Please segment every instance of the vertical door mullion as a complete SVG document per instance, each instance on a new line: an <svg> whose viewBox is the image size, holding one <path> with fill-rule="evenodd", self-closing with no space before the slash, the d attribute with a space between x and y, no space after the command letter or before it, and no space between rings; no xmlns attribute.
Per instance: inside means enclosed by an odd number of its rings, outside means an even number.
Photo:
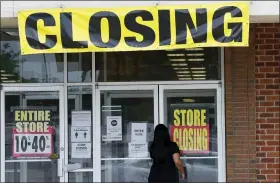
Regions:
<svg viewBox="0 0 280 183"><path fill-rule="evenodd" d="M1 136L0 138L1 142L5 142L5 91L3 90L1 90L1 104L0 108L1 118L0 131ZM1 147L0 158L1 165L0 180L1 182L5 182L5 143L0 143Z"/></svg>
<svg viewBox="0 0 280 183"><path fill-rule="evenodd" d="M164 109L165 111L164 106L164 90L162 85L159 85L159 97L158 95L159 101L159 122L160 124L164 124Z"/></svg>
<svg viewBox="0 0 280 183"><path fill-rule="evenodd" d="M64 88L60 87L59 92L59 141L60 139L59 146L59 152L58 169L58 175L60 178L60 182L65 182L68 180L65 180L65 173L67 173L63 171L63 166L65 166L65 153L69 152L67 151L69 150L65 148L65 136L66 132L65 125L66 122L65 117L65 107L67 106L64 106L64 96L63 89Z"/></svg>
<svg viewBox="0 0 280 183"><path fill-rule="evenodd" d="M96 89L95 92L95 129L94 140L95 144L94 145L94 158L95 162L94 169L94 179L93 177L94 182L101 182L101 136L100 128L101 126L101 108L100 110L101 102L100 89Z"/></svg>
<svg viewBox="0 0 280 183"><path fill-rule="evenodd" d="M64 149L64 159L62 163L64 163L61 165L66 166L64 165L68 164L69 144L68 139L69 141L69 135L68 137L69 132L68 127L68 88L65 84L64 87L61 88L60 91L61 92L64 94L62 99L59 98L59 102L62 102L63 104L63 111L61 111L63 114L64 118L62 122L63 124L63 129L61 126L62 130L64 130L63 137L64 135L64 145L62 146ZM63 175L64 179L64 182L68 182L68 177L69 173L66 171L65 172L62 166ZM61 153L63 153L62 151Z"/></svg>
<svg viewBox="0 0 280 183"><path fill-rule="evenodd" d="M154 108L154 127L160 123L159 114L160 116L159 111L159 98L158 87L157 87L153 90L153 94Z"/></svg>
<svg viewBox="0 0 280 183"><path fill-rule="evenodd" d="M223 141L224 143L224 137L223 124L225 123L222 123L222 113L221 102L222 104L221 95L221 88L218 87L216 90L216 102L217 106L216 111L217 109L217 130L218 136L222 136L222 138L217 138L218 148L218 182L222 182L225 181L225 171L224 148Z"/></svg>

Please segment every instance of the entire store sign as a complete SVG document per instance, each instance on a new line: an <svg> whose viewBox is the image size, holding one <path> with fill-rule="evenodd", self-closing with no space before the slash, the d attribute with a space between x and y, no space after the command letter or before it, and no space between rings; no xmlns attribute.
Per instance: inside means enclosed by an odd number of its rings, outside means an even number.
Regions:
<svg viewBox="0 0 280 183"><path fill-rule="evenodd" d="M52 114L53 114L51 109L39 109L35 107L33 108L27 108L29 109L23 108L24 109L19 108L13 110L13 115L15 126L13 129L12 139L12 147L13 157L19 159L29 159L40 158L40 159L44 158L48 159L52 153L53 147L53 138L52 140L53 129L50 125L53 119Z"/></svg>
<svg viewBox="0 0 280 183"><path fill-rule="evenodd" d="M175 104L170 106L171 112L170 110L172 124L170 126L170 134L172 141L176 142L182 154L204 154L210 152L209 142L210 138L209 121L209 111L207 106L204 107L199 104Z"/></svg>
<svg viewBox="0 0 280 183"><path fill-rule="evenodd" d="M200 47L248 46L249 22L249 17L248 2L234 2L229 3L186 5L179 5L136 7L110 8L86 8L78 9L69 8L32 10L28 11L20 11L18 14L18 19L21 51L23 55L29 54L48 53L79 52L88 52L92 51L97 52L125 51L148 50L161 50Z"/></svg>

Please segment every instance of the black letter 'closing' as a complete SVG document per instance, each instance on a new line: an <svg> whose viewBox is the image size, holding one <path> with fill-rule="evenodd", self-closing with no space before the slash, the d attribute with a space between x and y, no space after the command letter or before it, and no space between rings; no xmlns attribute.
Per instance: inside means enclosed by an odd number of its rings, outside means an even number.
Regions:
<svg viewBox="0 0 280 183"><path fill-rule="evenodd" d="M62 47L65 48L87 48L88 46L88 45L87 41L74 41L73 38L73 34L72 17L72 13L68 12L64 12L60 14L60 19L61 25L60 30L61 28Z"/></svg>
<svg viewBox="0 0 280 183"><path fill-rule="evenodd" d="M91 42L96 46L102 48L112 48L116 47L119 43L121 38L121 28L120 21L118 17L115 13L107 11L101 11L103 12L98 12L91 16L89 23L89 34ZM104 17L105 18L108 20L109 28L109 40L108 42L104 42L102 41L101 26L101 21Z"/></svg>
<svg viewBox="0 0 280 183"><path fill-rule="evenodd" d="M39 41L38 30L37 24L38 20L43 20L44 24L44 26L55 26L56 24L54 17L50 14L46 13L35 13L30 15L29 15L26 20L25 27L26 38L29 45L34 49L49 49L55 46L57 42L57 36L55 35L46 35L46 41L43 43Z"/></svg>
<svg viewBox="0 0 280 183"><path fill-rule="evenodd" d="M135 32L140 34L143 36L143 40L139 42L137 41L136 37L125 37L125 41L127 44L128 45L132 47L147 47L153 44L155 40L155 32L149 27L137 23L136 20L137 17L141 17L143 21L149 21L153 20L153 17L151 13L145 10L135 10L130 12L125 16L124 23L127 29L133 32Z"/></svg>
<svg viewBox="0 0 280 183"><path fill-rule="evenodd" d="M225 7L220 8L214 13L213 18L213 22L212 27L213 37L217 42L226 43L234 41L237 42L242 42L242 22L232 23L228 23L228 28L232 30L231 33L231 35L227 36L225 35L224 28L224 17L226 13L230 13L232 17L242 17L242 13L240 9L238 7L232 6L227 6Z"/></svg>

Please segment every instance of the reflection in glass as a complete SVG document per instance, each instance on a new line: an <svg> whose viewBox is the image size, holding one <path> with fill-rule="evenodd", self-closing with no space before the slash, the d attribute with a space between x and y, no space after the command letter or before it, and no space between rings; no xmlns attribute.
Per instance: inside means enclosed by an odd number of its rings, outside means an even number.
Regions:
<svg viewBox="0 0 280 183"><path fill-rule="evenodd" d="M92 80L92 53L90 52L86 53L71 53L67 54L67 58L68 76L68 82L77 82L75 83L82 82L91 82Z"/></svg>
<svg viewBox="0 0 280 183"><path fill-rule="evenodd" d="M188 175L187 180L183 181L186 182L217 182L218 180L218 159L214 158L212 159L184 159L182 160L183 166L187 168L187 173Z"/></svg>
<svg viewBox="0 0 280 183"><path fill-rule="evenodd" d="M164 121L165 119L165 124L169 127L174 124L175 115L174 114L174 105L181 109L189 109L190 106L193 105L197 108L205 109L207 110L206 117L206 123L209 124L209 145L208 150L209 148L209 153L182 153L182 156L194 157L201 156L218 156L217 152L217 117L216 106L215 95L216 95L214 90L206 90L202 91L194 90L168 90L164 92L165 98L164 97L165 104L164 108L165 112ZM188 145L190 142L195 148L194 143L199 144L203 146L203 142L204 137L199 135L195 137L197 137L198 141L193 140L193 141L188 141ZM187 113L185 113L184 118L186 122L189 119L195 119L193 118L188 118ZM186 143L181 140L181 146L187 147ZM174 138L178 136L175 135ZM183 136L186 138L188 136ZM202 150L199 151L202 152Z"/></svg>
<svg viewBox="0 0 280 183"><path fill-rule="evenodd" d="M101 182L148 182L148 178L150 170L152 164L152 160L140 160L134 159L136 160L113 160L115 161L107 160L101 161Z"/></svg>
<svg viewBox="0 0 280 183"><path fill-rule="evenodd" d="M57 175L57 160L53 160L47 159L42 161L26 162L16 162L13 156L12 146L13 142L12 134L12 130L15 126L15 122L13 117L12 108L17 107L28 107L35 106L39 108L52 108L54 111L52 118L51 125L54 130L53 137L53 153L58 155L59 151L59 105L58 92L19 92L15 93L11 92L7 92L5 95L5 154L6 166L5 173L7 182L55 182L59 181L59 177Z"/></svg>
<svg viewBox="0 0 280 183"><path fill-rule="evenodd" d="M59 182L59 178L57 175L57 161L48 161L46 162L6 162L6 170L5 168L6 175L5 173L6 182Z"/></svg>
<svg viewBox="0 0 280 183"><path fill-rule="evenodd" d="M101 133L102 137L106 136L107 132L107 116L121 116L122 140L101 140L101 154L102 158L122 158L129 157L129 144L131 141L131 137L132 131L130 127L131 123L141 123L150 124L154 125L154 115L153 93L148 91L130 91L126 92L122 91L116 91L112 92L106 92L102 94L101 99ZM147 138L145 140L135 143L149 143ZM126 97L118 95L121 93L126 95ZM147 155L143 155L143 157L147 157ZM143 97L139 97L140 94Z"/></svg>
<svg viewBox="0 0 280 183"><path fill-rule="evenodd" d="M102 177L101 181L104 182L147 182L150 170L152 164L152 160L140 160L134 159L136 160L106 160L102 161L101 165L102 173ZM183 166L187 168L187 172L188 176L187 179L181 182L218 182L218 170L217 159L213 158L213 159L182 159Z"/></svg>
<svg viewBox="0 0 280 183"><path fill-rule="evenodd" d="M92 140L89 142L85 142L90 144L91 148L89 149L91 153L90 157L88 158L78 158L73 154L72 153L72 147L71 136L75 135L76 134L71 134L71 128L73 124L72 117L72 112L77 111L88 111L92 113L92 87L90 86L71 86L73 87L68 87L68 134L68 143L69 155L68 153L69 164L80 163L82 166L82 168L88 168L93 166L93 158L92 149L93 145L92 144ZM90 117L89 125L90 129L92 130L92 121L92 117ZM92 138L92 131L91 131L91 133L86 135L89 135L91 140ZM74 144L73 147L74 149Z"/></svg>
<svg viewBox="0 0 280 183"><path fill-rule="evenodd" d="M114 82L137 81L167 81L190 80L220 80L220 48L193 48L191 49L166 50L148 51L118 52L100 53L96 53L96 71L99 77L96 77L96 81L101 82Z"/></svg>
<svg viewBox="0 0 280 183"><path fill-rule="evenodd" d="M71 172L67 175L69 175L69 178L68 179L70 183L83 183L81 182L86 183L92 183L93 181L93 173L91 172L75 172L73 173Z"/></svg>
<svg viewBox="0 0 280 183"><path fill-rule="evenodd" d="M17 32L8 32L0 31L1 41L1 49L0 58L1 62L0 67L0 83L20 83L18 82L25 83L63 83L63 70L64 72L63 63L63 54L43 54L25 55L21 55L20 51L19 38Z"/></svg>

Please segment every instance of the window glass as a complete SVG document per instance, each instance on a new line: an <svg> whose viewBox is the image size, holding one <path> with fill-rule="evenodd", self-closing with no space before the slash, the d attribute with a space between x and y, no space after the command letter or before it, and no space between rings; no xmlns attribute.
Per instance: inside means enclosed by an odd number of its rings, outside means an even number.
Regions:
<svg viewBox="0 0 280 183"><path fill-rule="evenodd" d="M220 48L194 48L192 49L167 50L153 51L142 51L120 52L96 53L96 81L101 82L136 81L167 81L190 80L220 80Z"/></svg>
<svg viewBox="0 0 280 183"><path fill-rule="evenodd" d="M90 52L86 52L88 53L71 53L67 54L67 58L68 74L68 82L77 82L75 83L82 82L91 82L92 80L92 53Z"/></svg>
<svg viewBox="0 0 280 183"><path fill-rule="evenodd" d="M165 113L164 120L165 124L169 127L171 139L176 142L180 149L182 157L218 157L217 134L217 120L216 101L216 97L215 90L164 90L164 109Z"/></svg>
<svg viewBox="0 0 280 183"><path fill-rule="evenodd" d="M18 34L17 32L1 31L1 46L0 61L1 59L0 68L0 82L3 83L63 83L63 70L64 72L63 63L63 54L43 54L25 55L21 55L20 50L20 46Z"/></svg>

